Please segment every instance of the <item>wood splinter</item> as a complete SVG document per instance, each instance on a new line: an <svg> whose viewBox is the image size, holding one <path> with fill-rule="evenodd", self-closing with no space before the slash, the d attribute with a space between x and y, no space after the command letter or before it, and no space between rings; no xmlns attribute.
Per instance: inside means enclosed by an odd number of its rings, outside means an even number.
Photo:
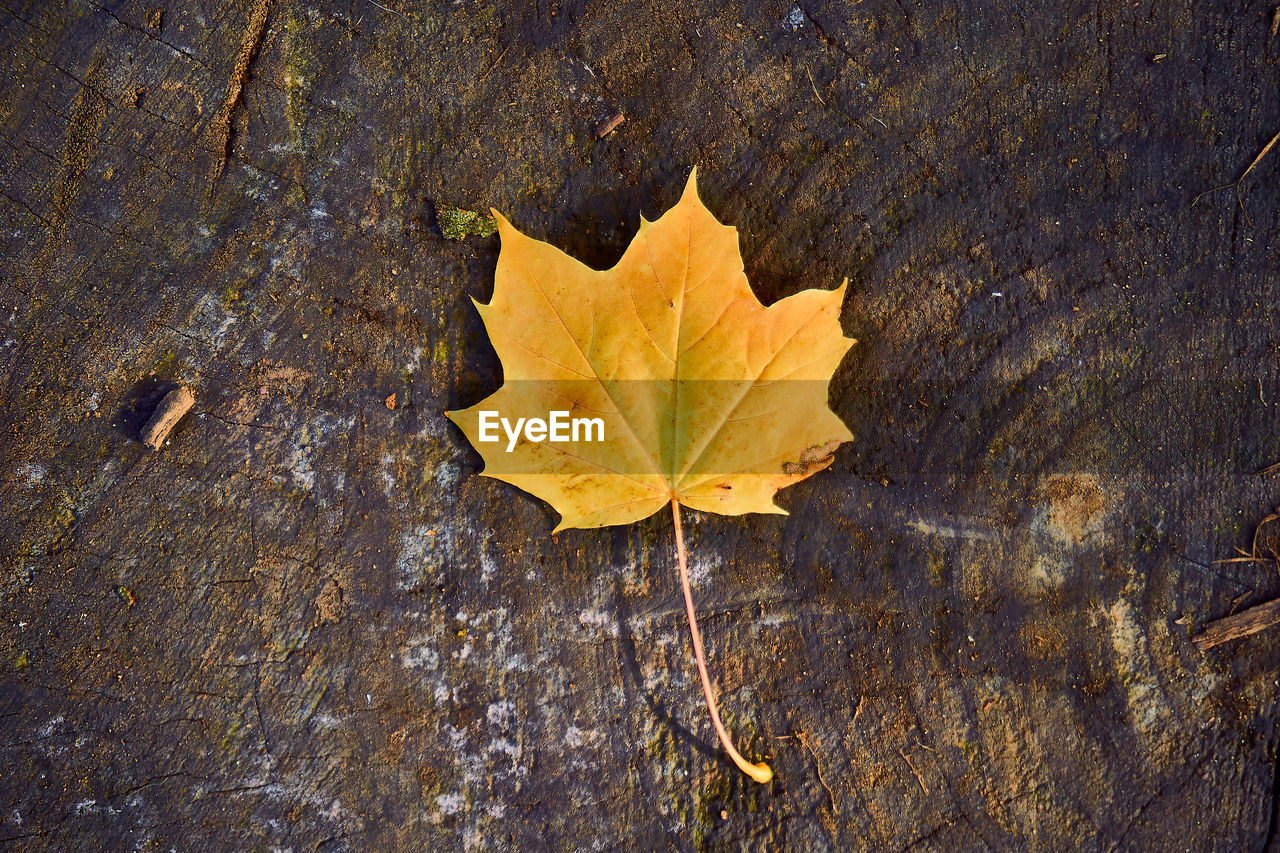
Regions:
<svg viewBox="0 0 1280 853"><path fill-rule="evenodd" d="M601 122L596 129L596 135L598 139L602 139L611 133L625 121L625 117L622 112L618 112Z"/></svg>
<svg viewBox="0 0 1280 853"><path fill-rule="evenodd" d="M190 410L194 403L194 397L191 391L185 387L179 387L165 395L141 432L141 443L158 450L180 419Z"/></svg>
<svg viewBox="0 0 1280 853"><path fill-rule="evenodd" d="M1275 599L1235 614L1208 623L1202 632L1192 638L1192 642L1202 651L1226 642L1256 633L1280 621L1280 599Z"/></svg>

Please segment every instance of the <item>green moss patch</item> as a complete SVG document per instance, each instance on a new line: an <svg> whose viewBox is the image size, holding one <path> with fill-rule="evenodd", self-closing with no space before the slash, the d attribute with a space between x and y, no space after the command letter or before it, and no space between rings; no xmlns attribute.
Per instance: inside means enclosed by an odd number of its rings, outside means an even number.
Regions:
<svg viewBox="0 0 1280 853"><path fill-rule="evenodd" d="M437 223L444 237L453 240L462 240L472 235L487 237L497 232L497 223L493 217L448 205L438 205L437 210Z"/></svg>

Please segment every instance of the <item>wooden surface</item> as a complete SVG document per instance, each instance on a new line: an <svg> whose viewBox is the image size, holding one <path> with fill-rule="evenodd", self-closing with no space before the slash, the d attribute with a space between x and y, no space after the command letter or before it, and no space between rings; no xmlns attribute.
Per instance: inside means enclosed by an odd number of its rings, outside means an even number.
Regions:
<svg viewBox="0 0 1280 853"><path fill-rule="evenodd" d="M1264 159L1238 188L1197 195L1238 178L1280 126L1273 4L790 2L598 4L333 0L153 4L4 2L2 128L0 532L0 842L17 850L763 849L830 850L1263 850L1276 838L1278 630L1199 652L1188 639L1198 625L1280 595L1274 563L1226 563L1278 501L1280 478L1251 473L1280 460L1276 165ZM746 781L716 748L689 653L667 515L624 528L555 535L549 508L491 479L441 411L475 403L502 380L471 303L491 291L498 238L443 239L436 206L501 210L522 229L599 267L614 262L640 223L672 205L694 163L707 206L739 230L748 274L764 301L851 278L843 327L860 340L835 377L831 403L856 434L829 469L782 493L789 517L689 517L693 573L724 716L744 752L777 772L767 787ZM137 440L160 398L181 383L197 402L157 452ZM620 111L626 120L602 140L595 128Z"/></svg>

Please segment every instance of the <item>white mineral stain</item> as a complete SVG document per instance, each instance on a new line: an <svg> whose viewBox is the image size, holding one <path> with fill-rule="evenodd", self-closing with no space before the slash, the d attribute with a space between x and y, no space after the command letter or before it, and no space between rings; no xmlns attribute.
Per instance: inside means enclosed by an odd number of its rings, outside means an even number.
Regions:
<svg viewBox="0 0 1280 853"><path fill-rule="evenodd" d="M339 718L329 713L316 713L311 719L317 728L323 730L332 730L341 726L343 721Z"/></svg>
<svg viewBox="0 0 1280 853"><path fill-rule="evenodd" d="M65 720L64 716L58 715L50 720L37 731L40 738L48 738L55 732L57 728L63 724Z"/></svg>
<svg viewBox="0 0 1280 853"><path fill-rule="evenodd" d="M1147 636L1137 621L1131 604L1122 597L1107 611L1111 624L1111 641L1117 655L1122 673L1127 675L1127 699L1130 717L1138 730L1144 733L1149 733L1156 729L1165 710L1159 687L1152 676L1148 652Z"/></svg>
<svg viewBox="0 0 1280 853"><path fill-rule="evenodd" d="M439 664L439 655L437 651L426 644L428 640L413 640L406 646L402 654L402 664L405 669L419 668L426 670L436 670Z"/></svg>
<svg viewBox="0 0 1280 853"><path fill-rule="evenodd" d="M322 414L302 424L294 438L294 443L289 453L287 467L295 484L306 491L313 491L316 487L318 458L330 440L339 435L345 435L354 426L355 420L354 416L341 417L329 414ZM321 498L320 505L325 505L325 501ZM333 472L335 476L344 472Z"/></svg>
<svg viewBox="0 0 1280 853"><path fill-rule="evenodd" d="M294 446L289 455L287 463L294 483L306 491L314 490L316 475L311 463L310 448L304 445Z"/></svg>
<svg viewBox="0 0 1280 853"><path fill-rule="evenodd" d="M441 813L447 815L452 815L460 812L465 804L465 797L460 793L451 793L436 796L436 803Z"/></svg>
<svg viewBox="0 0 1280 853"><path fill-rule="evenodd" d="M594 629L598 632L613 637L618 637L619 631L616 618L610 614L595 609L582 609L578 615L578 620L583 626Z"/></svg>
<svg viewBox="0 0 1280 853"><path fill-rule="evenodd" d="M515 719L515 708L509 700L502 700L487 706L486 717L488 723L504 729L510 728Z"/></svg>
<svg viewBox="0 0 1280 853"><path fill-rule="evenodd" d="M917 518L907 523L908 527L924 534L951 538L974 539L984 540L993 538L994 532L987 530L981 530L971 527L942 524L921 518Z"/></svg>
<svg viewBox="0 0 1280 853"><path fill-rule="evenodd" d="M380 459L380 475L383 482L383 489L386 496L391 499L396 483L395 468L395 457L391 454L387 453L382 455Z"/></svg>
<svg viewBox="0 0 1280 853"><path fill-rule="evenodd" d="M479 556L481 571L481 578L484 582L488 583L498 571L498 564L482 545Z"/></svg>
<svg viewBox="0 0 1280 853"><path fill-rule="evenodd" d="M520 757L522 751L518 744L508 739L496 739L489 744L488 752L506 755L514 761ZM518 768L517 773L521 772Z"/></svg>
<svg viewBox="0 0 1280 853"><path fill-rule="evenodd" d="M567 728L564 739L564 743L571 748L579 748L589 745L600 737L599 733L595 730L583 730L576 726L572 725Z"/></svg>
<svg viewBox="0 0 1280 853"><path fill-rule="evenodd" d="M425 581L436 576L455 557L452 536L440 533L435 525L423 524L414 527L402 534L396 565L397 587L404 592L420 588ZM442 526L439 530L448 530L448 526Z"/></svg>
<svg viewBox="0 0 1280 853"><path fill-rule="evenodd" d="M758 637L762 631L778 629L785 622L793 617L781 612L775 612L761 617L753 621L752 626L752 633L753 637Z"/></svg>
<svg viewBox="0 0 1280 853"><path fill-rule="evenodd" d="M439 464L435 470L435 483L441 494L452 495L456 493L456 489L461 479L461 467L456 463L451 461Z"/></svg>
<svg viewBox="0 0 1280 853"><path fill-rule="evenodd" d="M699 555L690 559L688 565L691 584L698 586L704 585L711 576L713 571L722 567L723 561L719 554L708 553Z"/></svg>

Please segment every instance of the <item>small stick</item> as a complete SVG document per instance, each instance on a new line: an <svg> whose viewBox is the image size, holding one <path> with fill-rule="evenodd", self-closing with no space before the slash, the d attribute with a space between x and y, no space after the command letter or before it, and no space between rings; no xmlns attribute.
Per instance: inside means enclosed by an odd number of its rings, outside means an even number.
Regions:
<svg viewBox="0 0 1280 853"><path fill-rule="evenodd" d="M712 686L705 663L702 642L696 619L690 583L678 500L672 499L672 507L677 547L678 564L694 652L705 700L716 732L723 746L740 770L757 782L766 783L772 779L772 770L766 763L752 764L746 761L733 745L719 717Z"/></svg>
<svg viewBox="0 0 1280 853"><path fill-rule="evenodd" d="M1237 180L1234 182L1210 189L1197 195L1190 205L1193 206L1204 196L1225 188L1235 187L1238 205L1248 221L1248 214L1244 207L1240 189L1240 185L1250 173L1280 139L1279 131L1263 148Z"/></svg>
<svg viewBox="0 0 1280 853"><path fill-rule="evenodd" d="M1278 132L1264 147L1254 159L1237 181L1235 187L1238 204L1241 210L1244 211L1243 202L1240 191L1240 185L1248 175L1268 153L1280 138L1280 132Z"/></svg>
<svg viewBox="0 0 1280 853"><path fill-rule="evenodd" d="M899 753L913 773L919 784L926 795L930 793L929 789L924 782L920 774L916 769L910 759L902 749L899 749Z"/></svg>
<svg viewBox="0 0 1280 853"><path fill-rule="evenodd" d="M1260 521L1255 528L1248 557L1259 558L1258 545L1258 539L1263 527L1280 519L1280 510L1269 514ZM1274 548L1274 544L1271 544L1272 558L1276 556Z"/></svg>
<svg viewBox="0 0 1280 853"><path fill-rule="evenodd" d="M158 450L179 420L190 410L194 403L194 395L185 387L181 387L167 393L141 431L141 439L144 444Z"/></svg>
<svg viewBox="0 0 1280 853"><path fill-rule="evenodd" d="M372 5L389 13L397 15L408 22L409 19L405 14L399 11L383 5L375 0L368 0Z"/></svg>
<svg viewBox="0 0 1280 853"><path fill-rule="evenodd" d="M814 83L812 76L807 67L805 68L806 72L814 94L820 104L825 107L826 103L821 97Z"/></svg>
<svg viewBox="0 0 1280 853"><path fill-rule="evenodd" d="M497 58L477 81L477 83L484 81L489 75L500 63L510 49L510 45L499 54Z"/></svg>
<svg viewBox="0 0 1280 853"><path fill-rule="evenodd" d="M1264 476L1280 471L1280 462L1277 462L1256 472L1255 476Z"/></svg>
<svg viewBox="0 0 1280 853"><path fill-rule="evenodd" d="M1256 633L1280 621L1280 599L1275 599L1241 612L1211 622L1191 640L1202 652L1220 644Z"/></svg>
<svg viewBox="0 0 1280 853"><path fill-rule="evenodd" d="M625 116L622 112L618 112L605 120L598 125L595 132L598 139L602 139L613 131L625 121Z"/></svg>

